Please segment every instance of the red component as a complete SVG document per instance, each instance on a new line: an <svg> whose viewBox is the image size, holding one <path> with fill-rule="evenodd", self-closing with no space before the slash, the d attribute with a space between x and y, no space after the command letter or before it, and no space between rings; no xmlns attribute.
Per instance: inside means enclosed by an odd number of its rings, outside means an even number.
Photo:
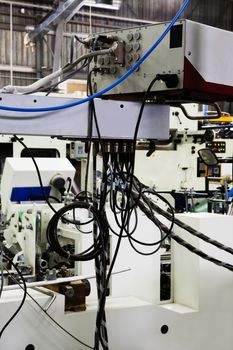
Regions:
<svg viewBox="0 0 233 350"><path fill-rule="evenodd" d="M184 90L191 92L191 96L195 98L199 98L203 101L218 101L233 100L233 86L229 86L205 81L198 71L196 69L185 56L184 61L184 81L183 86Z"/></svg>

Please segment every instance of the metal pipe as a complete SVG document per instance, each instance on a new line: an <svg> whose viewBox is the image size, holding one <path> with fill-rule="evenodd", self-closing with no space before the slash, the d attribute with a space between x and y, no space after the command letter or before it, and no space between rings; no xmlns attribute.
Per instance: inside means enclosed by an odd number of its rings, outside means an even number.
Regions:
<svg viewBox="0 0 233 350"><path fill-rule="evenodd" d="M17 76L13 75L13 79L27 80L34 81L40 79L35 77ZM0 78L9 79L9 75L7 75L1 74L1 71L0 74Z"/></svg>
<svg viewBox="0 0 233 350"><path fill-rule="evenodd" d="M49 309L56 299L56 294L53 292L49 290L47 290L43 288L43 289L40 287L34 287L33 289L41 293L49 296L52 297L52 298L49 303L44 310L46 311L50 310Z"/></svg>
<svg viewBox="0 0 233 350"><path fill-rule="evenodd" d="M95 278L95 275L82 275L78 276L63 278L58 278L54 280L50 280L33 282L26 283L27 288L41 287L43 286L56 284L65 283L76 281L84 279L91 279ZM15 284L17 285L8 285L3 287L3 291L14 290L22 288L20 287L22 286Z"/></svg>
<svg viewBox="0 0 233 350"><path fill-rule="evenodd" d="M72 69L76 66L82 61L85 59L94 57L102 55L113 54L116 49L117 49L118 45L117 41L116 43L115 41L112 46L108 49L104 49L99 51L94 51L83 55L78 58L72 63L71 63L67 66L63 68L63 73L66 73Z"/></svg>
<svg viewBox="0 0 233 350"><path fill-rule="evenodd" d="M92 17L116 20L117 21L122 21L135 23L152 24L158 24L158 22L154 21L150 21L137 18L129 18L104 14L104 16L103 18L103 14L93 13L92 12ZM84 11L81 11L76 14L82 16L88 16L89 18L89 13Z"/></svg>
<svg viewBox="0 0 233 350"><path fill-rule="evenodd" d="M13 72L19 72L30 73L34 73L36 72L35 68L30 67L26 66L16 65L11 66L11 65L0 64L0 71L11 71L12 68Z"/></svg>
<svg viewBox="0 0 233 350"><path fill-rule="evenodd" d="M13 85L13 12L12 3L10 3L10 84Z"/></svg>
<svg viewBox="0 0 233 350"><path fill-rule="evenodd" d="M10 85L6 86L1 89L1 92L16 93L31 93L39 89L44 86L52 80L62 75L64 70L60 69L59 70L37 81L30 85L26 86L18 86Z"/></svg>
<svg viewBox="0 0 233 350"><path fill-rule="evenodd" d="M88 58L89 58L101 55L109 54L113 54L116 49L117 49L118 43L114 42L112 46L108 49L105 49L88 53L81 56L72 63L67 66L63 68L61 68L45 77L37 81L30 85L26 86L20 86L8 85L2 88L0 91L4 93L32 93L45 86L51 81L55 79L68 72L76 66L82 61Z"/></svg>
<svg viewBox="0 0 233 350"><path fill-rule="evenodd" d="M15 6L24 7L35 8L42 9L51 10L54 8L51 6L41 5L31 4L23 2L10 1L6 0L1 0L1 4L7 4L7 5L11 4Z"/></svg>
<svg viewBox="0 0 233 350"><path fill-rule="evenodd" d="M55 280L40 281L34 282L26 283L27 288L41 287L43 286L70 282L75 281L87 279L92 279L96 278L95 274L90 274L92 275L82 275L64 278L58 278ZM3 287L3 291L21 289L21 286L17 284L15 285L8 285ZM112 275L121 274L119 273L129 272L131 269L126 268L128 269L123 269L112 273Z"/></svg>
<svg viewBox="0 0 233 350"><path fill-rule="evenodd" d="M89 33L91 36L92 32L92 8L90 5L89 10Z"/></svg>
<svg viewBox="0 0 233 350"><path fill-rule="evenodd" d="M142 19L136 18L129 18L104 14L104 18L118 21L122 21L135 23L154 24L159 23L155 21L150 21ZM44 5L28 4L30 3L18 2L5 0L1 0L1 3L5 4L9 4L12 3L12 5L16 6L41 9L49 10L53 10L53 7ZM89 13L84 11L81 11L77 13L77 15L84 16L89 16ZM103 20L103 14L93 13L92 12L92 17L102 18Z"/></svg>

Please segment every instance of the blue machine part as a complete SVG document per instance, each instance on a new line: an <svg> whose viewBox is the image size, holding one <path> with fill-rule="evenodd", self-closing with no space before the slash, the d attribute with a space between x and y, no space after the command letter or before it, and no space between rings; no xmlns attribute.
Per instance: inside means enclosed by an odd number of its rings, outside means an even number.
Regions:
<svg viewBox="0 0 233 350"><path fill-rule="evenodd" d="M44 200L44 195L49 196L49 195L51 188L52 187L48 186L43 187L43 193L40 186L37 187L14 187L11 194L10 201L15 202L27 201Z"/></svg>

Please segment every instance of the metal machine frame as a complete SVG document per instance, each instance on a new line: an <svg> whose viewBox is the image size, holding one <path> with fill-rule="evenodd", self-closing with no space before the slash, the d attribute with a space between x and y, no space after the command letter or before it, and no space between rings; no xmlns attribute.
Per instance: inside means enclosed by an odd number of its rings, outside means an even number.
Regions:
<svg viewBox="0 0 233 350"><path fill-rule="evenodd" d="M6 134L34 135L44 135L78 139L85 139L90 137L89 132L89 105L86 103L69 109L52 112L17 113L4 111L0 110L0 129L1 133ZM101 134L101 138L123 140L132 139L134 135L134 131L138 116L141 104L137 102L130 102L108 101L97 99L95 101L95 107ZM153 104L148 104L145 108L138 134L138 138L145 139L168 139L169 135L169 106ZM10 105L16 107L24 106L25 107L36 107L37 105L47 107L56 105L60 105L77 101L77 99L52 97L44 97L32 95L21 95L1 94L0 104L5 105ZM98 137L95 126L93 126L92 138L95 139Z"/></svg>
<svg viewBox="0 0 233 350"><path fill-rule="evenodd" d="M115 268L122 269L122 263L131 264L129 275L120 275L121 285L115 276L111 281L112 293L107 302L106 312L109 325L110 350L152 350L156 345L159 349L170 350L194 350L207 348L229 350L233 342L233 334L231 330L233 319L232 286L232 273L221 266L212 265L174 243L172 247L172 284L171 299L164 303L160 299L160 284L161 262L159 254L151 255L146 261L133 250L129 251L129 243L126 238L122 245ZM41 315L36 305L28 301L18 318L14 328L14 338L12 334L12 328L8 328L1 339L4 349L13 348L19 345L26 350L37 349L49 350L74 349L74 341L53 327L48 327L46 312L53 317L72 334L89 344L91 338L95 331L95 318L98 305L95 294L88 304L87 313L64 313L64 296L59 295L52 296L53 305L50 304L51 295L41 295L33 290L36 299L47 311ZM48 135L78 139L90 139L89 124L89 105L83 104L70 109L44 113L33 112L28 114L0 111L0 131L7 134ZM136 102L123 102L104 100L95 100L96 111L101 132L101 137L106 140L132 140L141 105ZM150 103L146 106L137 138L164 140L169 139L169 106ZM207 232L212 240L217 240L222 227L225 226L220 238L227 247L232 245L232 231L233 217L198 214L194 216L189 214L182 216L183 221L201 231ZM2 94L0 104L4 106L26 107L63 105L74 100L65 98L53 98L34 96L15 96ZM136 72L118 88L117 93L142 93L151 80L151 72L156 73L150 68L142 80L140 71ZM9 318L9 312L12 312L21 298L20 292L9 291L0 300L3 316L0 320L0 328ZM190 81L185 81L183 69L188 64L184 62L184 36L181 42L168 50L178 50L179 62L178 66L172 67L171 72L180 75L181 79L176 93L180 93L186 83L190 92ZM147 217L143 213L139 219L138 236L142 239L156 240L161 238L160 226L151 228L151 222L144 223ZM204 244L195 237L185 237L186 241L198 249L199 247L212 257L216 252L217 258L232 264L232 257L226 257L224 252L214 250L210 244ZM230 81L230 94L232 98L232 72L228 75L227 71L220 83L221 87ZM87 274L94 269L93 260L80 266L82 273ZM116 80L115 72L105 80L102 75L100 86L104 80L107 86L112 79ZM224 325L224 345L222 341L222 335L216 339L212 334L217 334ZM142 86L131 89L135 76L139 79ZM191 56L195 58L190 48L186 47L185 59ZM113 235L111 239L112 248L116 247L118 238ZM182 237L183 231L175 226L174 232ZM160 65L158 73L170 75L169 69L164 73ZM63 236L73 238L72 232L66 231ZM92 138L97 139L98 135L94 127ZM176 53L170 59L175 66ZM218 85L219 75L211 83ZM211 94L210 101L215 96L215 89ZM85 349L84 345L79 344L76 348ZM187 20L189 26L196 26ZM167 45L167 38L162 45ZM35 221L35 215L30 219ZM27 333L21 330L27 328ZM195 45L191 40L190 45ZM198 96L202 90L198 90ZM83 244L77 240L77 244ZM220 296L225 297L221 301Z"/></svg>

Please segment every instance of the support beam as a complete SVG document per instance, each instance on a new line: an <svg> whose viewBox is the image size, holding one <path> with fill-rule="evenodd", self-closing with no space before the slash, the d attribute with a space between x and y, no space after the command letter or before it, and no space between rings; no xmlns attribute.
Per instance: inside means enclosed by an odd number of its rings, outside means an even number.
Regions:
<svg viewBox="0 0 233 350"><path fill-rule="evenodd" d="M88 102L80 105L67 109L50 112L35 112L30 113L8 112L0 109L0 132L3 134L59 136L78 139L85 139L89 138L88 128L89 124L89 109ZM111 139L121 140L133 139L136 124L141 106L141 102L116 101L95 99L95 104L101 137L108 140ZM138 134L138 139L148 139L167 140L169 137L169 129L170 107L166 105L148 104L145 107ZM0 105L16 107L46 107L76 102L78 99L55 97L45 97L33 95L22 95L0 94ZM98 135L95 128L93 128L93 139L98 139Z"/></svg>
<svg viewBox="0 0 233 350"><path fill-rule="evenodd" d="M92 0L67 0L63 3L48 17L33 31L29 33L29 38L31 42L35 42L38 36L42 36L47 33L50 29L59 24L59 22L64 21L64 23L68 22L84 5L91 6L101 8L113 9L118 10L121 4L121 0L113 0L113 5L107 5L100 1Z"/></svg>
<svg viewBox="0 0 233 350"><path fill-rule="evenodd" d="M56 30L55 39L54 51L53 68L53 72L57 71L61 66L61 61L62 45L63 31L64 25L64 21L62 20L57 26ZM54 84L58 82L59 78L55 78L52 83Z"/></svg>
<svg viewBox="0 0 233 350"><path fill-rule="evenodd" d="M47 10L51 10L53 9L52 6L41 5L37 5L35 4L22 2L14 1L5 0L1 0L1 4L5 4L7 5L11 4L15 6L24 7L34 8Z"/></svg>
<svg viewBox="0 0 233 350"><path fill-rule="evenodd" d="M29 67L29 66L13 65L12 67L12 71L15 72L33 73L37 72L36 71L35 68ZM11 69L11 65L0 64L0 71L10 71Z"/></svg>

